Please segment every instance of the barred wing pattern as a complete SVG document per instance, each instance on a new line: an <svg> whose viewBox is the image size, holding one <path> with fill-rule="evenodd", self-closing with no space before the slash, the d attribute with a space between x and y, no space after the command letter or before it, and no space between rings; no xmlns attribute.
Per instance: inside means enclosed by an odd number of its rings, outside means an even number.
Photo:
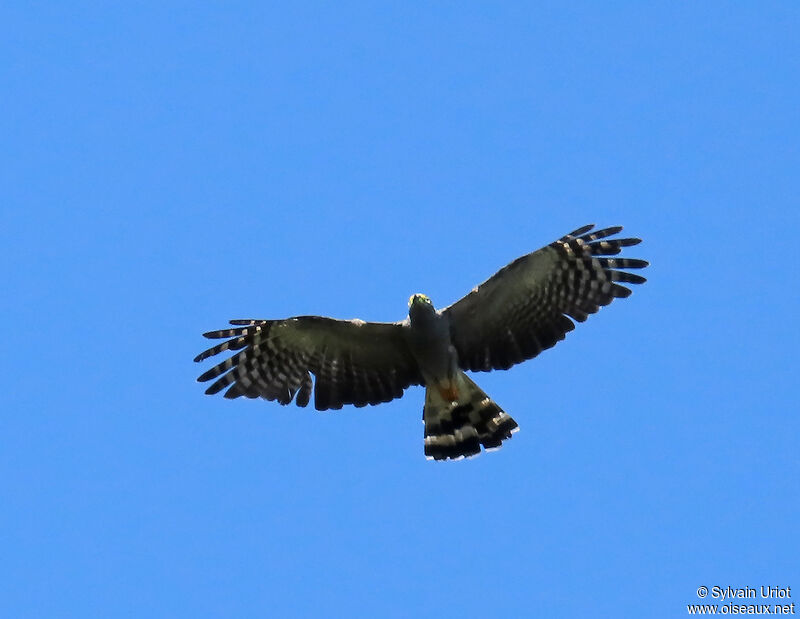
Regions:
<svg viewBox="0 0 800 619"><path fill-rule="evenodd" d="M197 355L197 362L228 350L239 352L201 375L197 381L204 382L217 379L205 392L212 395L226 388L225 398L248 397L276 400L281 404L289 404L296 395L296 405L303 407L309 403L313 387L315 409L339 409L345 404L352 404L358 407L385 402L402 396L405 388L422 382L416 362L406 344L400 323L369 323L357 320L347 321L315 316L302 316L281 320L230 320L234 328L204 333L205 337L213 339L231 338ZM312 386L312 372L316 380Z"/></svg>
<svg viewBox="0 0 800 619"><path fill-rule="evenodd" d="M608 258L620 253L623 248L641 243L639 238L607 239L622 230L621 225L591 232L595 225L587 225L536 251L521 257L512 262L460 300L442 311L450 319L451 337L458 354L461 368L466 370L485 371L508 368L552 347L574 328L573 319L580 322L617 298L623 298L631 295L631 290L619 283L638 284L646 281L644 277L616 269L638 269L648 266L647 261L630 258Z"/></svg>

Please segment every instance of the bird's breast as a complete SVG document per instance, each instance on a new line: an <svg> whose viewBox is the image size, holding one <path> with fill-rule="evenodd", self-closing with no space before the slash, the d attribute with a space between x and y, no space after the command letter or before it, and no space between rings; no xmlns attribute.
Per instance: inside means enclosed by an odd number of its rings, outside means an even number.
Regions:
<svg viewBox="0 0 800 619"><path fill-rule="evenodd" d="M448 378L452 372L452 368L458 364L454 362L454 349L451 345L449 328L446 320L441 319L434 321L412 324L407 334L409 348L419 364L421 372L427 383Z"/></svg>

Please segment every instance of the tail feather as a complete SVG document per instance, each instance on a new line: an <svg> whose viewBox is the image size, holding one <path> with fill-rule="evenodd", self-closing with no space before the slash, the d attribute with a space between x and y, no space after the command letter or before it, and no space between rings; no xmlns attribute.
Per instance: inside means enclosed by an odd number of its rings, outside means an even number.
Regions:
<svg viewBox="0 0 800 619"><path fill-rule="evenodd" d="M456 379L458 396L458 400L454 402L445 400L440 390L434 387L427 387L423 417L425 428L424 448L426 457L437 460L456 459L477 455L481 449L481 444L486 450L499 448L504 440L510 438L512 433L518 430L518 424L468 377L462 371Z"/></svg>

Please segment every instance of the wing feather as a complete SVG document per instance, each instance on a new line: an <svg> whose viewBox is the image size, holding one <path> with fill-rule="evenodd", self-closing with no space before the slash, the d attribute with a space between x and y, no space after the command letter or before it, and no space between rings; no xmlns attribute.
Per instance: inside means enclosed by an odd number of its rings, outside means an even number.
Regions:
<svg viewBox="0 0 800 619"><path fill-rule="evenodd" d="M294 398L297 406L306 406L310 401L313 389L315 406L318 410L337 409L346 404L361 406L389 401L402 395L405 388L422 382L417 364L406 344L402 323L368 323L361 321L347 321L315 316L302 316L281 320L231 320L233 328L207 332L204 336L211 339L231 338L197 355L196 363L225 351L239 351L200 375L198 382L215 381L206 389L206 394L215 394L227 388L225 398L260 397L288 405Z"/></svg>
<svg viewBox="0 0 800 619"><path fill-rule="evenodd" d="M609 258L620 253L624 247L634 246L642 241L637 238L609 239L623 229L620 225L593 231L595 225L586 225L545 247L516 259L460 300L442 311L450 319L451 337L458 353L462 369L483 371L506 368L530 358L553 346L575 327L573 321L582 322L615 299L631 295L631 290L620 284L640 284L646 282L645 277L617 269L639 269L648 266L648 261L630 258Z"/></svg>

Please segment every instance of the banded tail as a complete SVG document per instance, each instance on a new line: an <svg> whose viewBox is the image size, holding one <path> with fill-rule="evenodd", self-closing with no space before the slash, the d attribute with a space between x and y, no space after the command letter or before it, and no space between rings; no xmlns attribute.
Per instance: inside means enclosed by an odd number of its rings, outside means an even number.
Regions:
<svg viewBox="0 0 800 619"><path fill-rule="evenodd" d="M480 453L481 444L486 449L499 448L504 440L510 438L512 433L518 430L518 424L505 412L463 372L459 372L453 386L458 399L451 402L446 396L447 391L434 386L429 386L426 391L423 419L425 427L424 450L426 458L435 460L456 459L472 456Z"/></svg>

